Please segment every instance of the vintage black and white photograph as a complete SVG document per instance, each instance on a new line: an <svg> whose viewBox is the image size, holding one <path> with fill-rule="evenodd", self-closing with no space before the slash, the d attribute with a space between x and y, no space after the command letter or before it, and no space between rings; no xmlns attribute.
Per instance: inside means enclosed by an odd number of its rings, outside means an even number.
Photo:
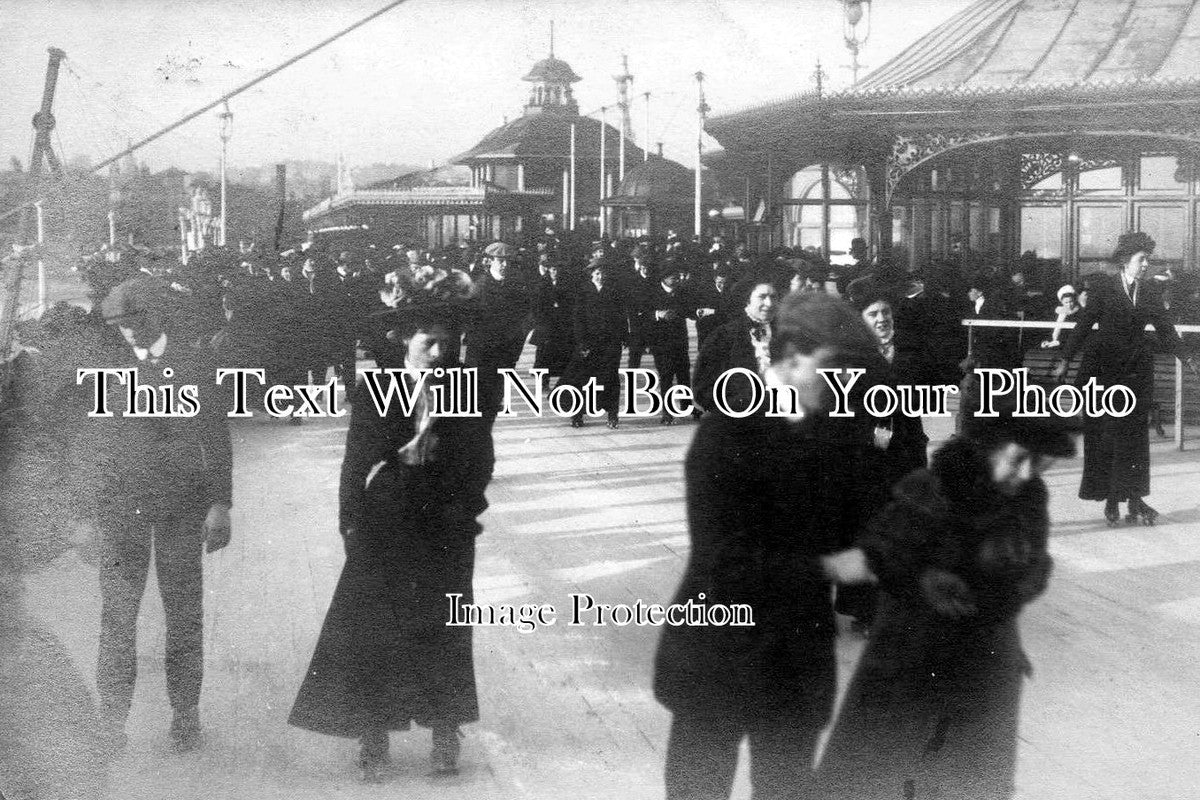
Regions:
<svg viewBox="0 0 1200 800"><path fill-rule="evenodd" d="M1197 0L13 0L0 14L0 800L239 800L409 797L419 800L1188 800L1200 790L1200 41Z"/></svg>

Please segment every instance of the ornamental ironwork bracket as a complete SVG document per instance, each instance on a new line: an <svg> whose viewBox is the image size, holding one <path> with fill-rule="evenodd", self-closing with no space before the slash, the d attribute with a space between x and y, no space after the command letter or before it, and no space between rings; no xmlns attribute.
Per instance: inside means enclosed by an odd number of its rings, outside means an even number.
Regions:
<svg viewBox="0 0 1200 800"><path fill-rule="evenodd" d="M893 193L903 178L925 162L946 152L971 144L987 140L998 138L1002 135L991 131L973 131L960 133L922 133L911 135L896 134L893 138L892 149L887 161L886 190L886 205L890 207Z"/></svg>

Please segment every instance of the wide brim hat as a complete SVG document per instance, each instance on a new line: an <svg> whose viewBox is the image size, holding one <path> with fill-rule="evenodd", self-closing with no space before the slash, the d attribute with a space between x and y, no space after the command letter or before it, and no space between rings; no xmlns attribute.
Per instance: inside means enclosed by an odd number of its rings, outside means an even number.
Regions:
<svg viewBox="0 0 1200 800"><path fill-rule="evenodd" d="M864 311L874 303L883 301L895 306L901 293L893 286L886 284L875 276L869 275L850 282L847 286L846 300L860 312Z"/></svg>

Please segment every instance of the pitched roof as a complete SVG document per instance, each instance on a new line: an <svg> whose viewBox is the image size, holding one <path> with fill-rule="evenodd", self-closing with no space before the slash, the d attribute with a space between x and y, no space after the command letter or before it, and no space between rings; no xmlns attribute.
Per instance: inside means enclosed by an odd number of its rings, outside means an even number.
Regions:
<svg viewBox="0 0 1200 800"><path fill-rule="evenodd" d="M1191 79L1200 74L1200 13L1194 0L981 0L946 21L861 81L855 89L869 91L891 88L965 88L1064 85L1134 81Z"/></svg>
<svg viewBox="0 0 1200 800"><path fill-rule="evenodd" d="M1131 124L1129 117L1141 117L1142 124L1183 124L1200 104L1200 9L1196 0L980 0L921 37L850 90L819 96L810 91L709 118L707 130L725 146L749 151L781 138L812 137L829 128L830 120L842 117L846 137L866 136L865 120L913 120L924 113L930 125L974 124L984 117L1005 127L1062 126L1092 120L1103 113L1110 124Z"/></svg>
<svg viewBox="0 0 1200 800"><path fill-rule="evenodd" d="M576 152L579 159L594 159L599 152L601 123L593 118L568 114L530 114L519 117L490 132L477 144L469 150L450 159L452 163L465 163L475 160L494 158L510 158L533 159L543 158L564 159L570 156L571 124L576 124ZM618 157L620 133L613 125L604 125L607 132L607 158L615 162ZM642 160L642 150L627 140L626 145L627 164Z"/></svg>

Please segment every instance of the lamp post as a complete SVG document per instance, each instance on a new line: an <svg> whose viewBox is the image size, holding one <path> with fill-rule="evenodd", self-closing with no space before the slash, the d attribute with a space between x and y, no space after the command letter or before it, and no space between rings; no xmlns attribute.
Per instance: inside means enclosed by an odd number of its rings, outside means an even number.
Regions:
<svg viewBox="0 0 1200 800"><path fill-rule="evenodd" d="M843 10L843 33L845 44L851 55L852 85L857 85L860 68L859 57L860 48L867 42L870 35L870 12L871 0L842 0ZM859 29L860 23L863 27L861 34Z"/></svg>
<svg viewBox="0 0 1200 800"><path fill-rule="evenodd" d="M227 180L226 176L227 162L227 145L230 137L233 114L232 115L226 102L223 113L219 114L220 124L221 151L220 172L220 213L217 246L225 247L226 243L227 205Z"/></svg>

